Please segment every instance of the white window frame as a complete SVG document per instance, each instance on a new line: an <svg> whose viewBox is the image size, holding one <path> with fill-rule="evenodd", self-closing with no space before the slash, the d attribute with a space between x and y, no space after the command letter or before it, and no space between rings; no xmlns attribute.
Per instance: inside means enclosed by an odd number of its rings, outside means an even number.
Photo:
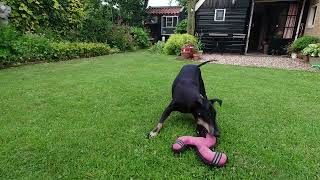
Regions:
<svg viewBox="0 0 320 180"><path fill-rule="evenodd" d="M314 27L314 23L317 21L315 20L317 11L319 11L319 7L318 9L317 5L314 5L310 7L307 20L307 28L312 28Z"/></svg>
<svg viewBox="0 0 320 180"><path fill-rule="evenodd" d="M214 21L221 22L225 21L225 19L226 9L215 9ZM221 20L216 19L217 15L217 12L220 11L223 10L224 11L223 15L223 19Z"/></svg>
<svg viewBox="0 0 320 180"><path fill-rule="evenodd" d="M162 20L161 18L162 23L161 27L164 28L173 28L177 26L178 25L179 17L177 16L162 16ZM167 20L168 18L172 18L172 25L170 26L168 26L168 21ZM173 26L174 18L177 18L177 22L176 26ZM166 18L166 27L164 27L163 20L163 18Z"/></svg>
<svg viewBox="0 0 320 180"><path fill-rule="evenodd" d="M179 16L161 16L161 34L164 35L172 35L170 34L162 34L163 30L163 28L176 28L179 22ZM172 26L167 26L168 25L167 21L168 23L167 19L169 18L172 18ZM174 18L177 18L177 21L176 26L173 26ZM166 18L166 23L166 27L164 27L164 23L163 19Z"/></svg>

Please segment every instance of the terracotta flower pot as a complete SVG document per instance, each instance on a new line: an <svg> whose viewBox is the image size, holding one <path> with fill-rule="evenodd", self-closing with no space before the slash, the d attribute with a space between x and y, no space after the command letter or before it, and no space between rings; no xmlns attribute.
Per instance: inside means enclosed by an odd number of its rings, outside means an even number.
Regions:
<svg viewBox="0 0 320 180"><path fill-rule="evenodd" d="M200 59L200 54L193 54L193 59L196 60L200 60L201 58Z"/></svg>
<svg viewBox="0 0 320 180"><path fill-rule="evenodd" d="M309 61L309 56L307 56L303 55L303 58L304 62L308 63Z"/></svg>
<svg viewBox="0 0 320 180"><path fill-rule="evenodd" d="M181 54L184 59L188 59L192 58L192 54L189 52L182 52Z"/></svg>

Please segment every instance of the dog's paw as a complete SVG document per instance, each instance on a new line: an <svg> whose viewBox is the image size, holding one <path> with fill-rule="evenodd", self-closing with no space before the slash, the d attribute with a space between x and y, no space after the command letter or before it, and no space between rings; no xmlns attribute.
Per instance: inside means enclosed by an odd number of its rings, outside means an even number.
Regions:
<svg viewBox="0 0 320 180"><path fill-rule="evenodd" d="M148 135L148 138L151 139L155 137L155 135L156 137L158 133L156 132L151 131Z"/></svg>

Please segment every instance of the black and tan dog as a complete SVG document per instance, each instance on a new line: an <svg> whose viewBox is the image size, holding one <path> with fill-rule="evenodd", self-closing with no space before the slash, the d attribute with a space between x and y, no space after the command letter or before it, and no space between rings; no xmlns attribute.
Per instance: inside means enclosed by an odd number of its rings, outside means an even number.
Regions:
<svg viewBox="0 0 320 180"><path fill-rule="evenodd" d="M149 138L155 137L160 131L162 127L164 122L168 117L172 111L178 111L182 113L191 113L197 121L198 127L201 126L207 130L211 134L218 136L221 134L217 126L216 117L217 112L213 106L215 102L218 102L221 107L222 101L219 99L213 99L209 100L207 97L201 73L200 67L206 64L211 61L207 61L198 65L187 65L183 66L180 72L177 76L173 83L172 88L172 99L170 103L163 113L158 124L149 134Z"/></svg>

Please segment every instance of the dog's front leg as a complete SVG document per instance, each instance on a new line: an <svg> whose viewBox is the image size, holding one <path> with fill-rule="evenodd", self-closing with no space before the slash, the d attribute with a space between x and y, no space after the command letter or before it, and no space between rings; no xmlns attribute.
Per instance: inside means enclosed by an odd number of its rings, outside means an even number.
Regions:
<svg viewBox="0 0 320 180"><path fill-rule="evenodd" d="M163 126L164 121L166 120L173 110L173 107L171 102L170 105L166 108L161 117L158 124L157 125L148 135L149 138L153 138L158 135L158 134Z"/></svg>

